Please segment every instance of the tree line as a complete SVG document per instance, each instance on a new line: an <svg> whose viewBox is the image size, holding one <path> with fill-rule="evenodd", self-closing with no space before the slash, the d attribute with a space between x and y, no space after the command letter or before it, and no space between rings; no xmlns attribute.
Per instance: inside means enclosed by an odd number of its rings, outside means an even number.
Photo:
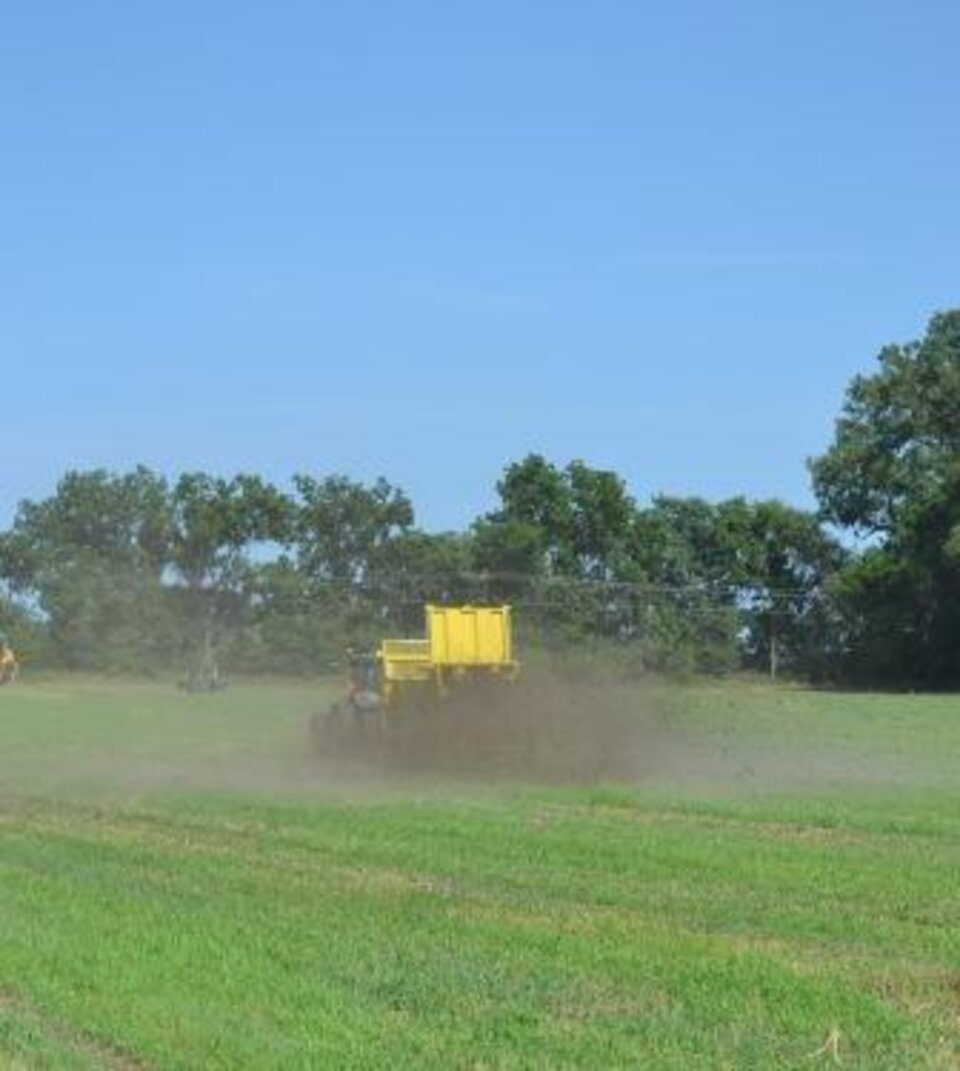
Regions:
<svg viewBox="0 0 960 1071"><path fill-rule="evenodd" d="M722 672L744 667L820 681L878 685L949 686L960 674L960 310L935 316L921 341L882 350L877 371L850 383L832 444L810 467L819 510L806 512L777 501L660 496L638 504L620 475L575 461L562 466L534 453L507 466L497 484L497 507L458 533L422 531L407 493L382 478L369 485L342 475L297 474L285 488L251 474L185 473L171 480L142 466L121 474L99 470L67 473L48 498L22 502L0 541L0 625L35 661L52 666L110 672L183 672L189 681L225 672L318 672L336 662L346 643L364 644L387 632L417 633L425 601L508 601L515 604L522 641L531 649L591 652L632 672Z"/></svg>

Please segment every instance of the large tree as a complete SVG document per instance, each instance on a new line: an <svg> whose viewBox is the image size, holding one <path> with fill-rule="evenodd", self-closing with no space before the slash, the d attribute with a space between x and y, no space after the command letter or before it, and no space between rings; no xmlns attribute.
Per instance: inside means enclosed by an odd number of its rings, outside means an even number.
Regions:
<svg viewBox="0 0 960 1071"><path fill-rule="evenodd" d="M611 471L595 469L578 460L561 469L534 453L522 460L508 466L497 486L501 502L499 509L487 515L477 526L480 554L493 571L514 572L518 567L532 573L576 579L609 580L615 576L619 555L627 539L635 508L622 479Z"/></svg>
<svg viewBox="0 0 960 1071"><path fill-rule="evenodd" d="M857 376L849 386L832 446L810 466L824 518L867 538L867 550L846 572L837 587L837 603L843 614L843 643L848 665L868 679L939 685L960 683L960 309L934 315L922 340L883 348L875 374Z"/></svg>
<svg viewBox="0 0 960 1071"><path fill-rule="evenodd" d="M223 645L249 618L252 597L256 590L256 575L250 552L259 545L280 544L289 538L292 506L286 496L258 476L240 475L228 480L203 473L187 473L178 478L170 496L170 560L181 598L183 628L181 648L189 659L189 682L196 685L215 684L218 674L218 656Z"/></svg>
<svg viewBox="0 0 960 1071"><path fill-rule="evenodd" d="M657 496L649 506L636 512L627 546L625 573L633 583L632 611L645 662L653 668L714 671L734 668L738 657L738 617L736 601L737 585L744 575L738 561L743 554L743 536L718 507L699 498Z"/></svg>
<svg viewBox="0 0 960 1071"><path fill-rule="evenodd" d="M66 665L91 669L134 669L168 655L172 636L164 602L163 573L170 561L168 487L162 478L142 467L121 476L101 470L66 473L50 498L20 503L11 529L0 537L0 571L14 593L24 596L44 618L54 657Z"/></svg>
<svg viewBox="0 0 960 1071"><path fill-rule="evenodd" d="M730 580L737 585L737 600L742 628L741 641L747 663L776 675L781 667L797 673L821 677L829 674L828 660L834 655L834 615L828 592L847 555L839 543L819 524L816 516L774 500L753 502L737 499L719 505L720 516L730 532L736 534L737 556Z"/></svg>
<svg viewBox="0 0 960 1071"><path fill-rule="evenodd" d="M315 583L340 585L345 589L362 582L386 544L412 527L414 520L413 506L405 493L382 478L368 486L344 476L332 476L319 480L310 475L298 474L293 479L298 494L292 536L298 567L305 578Z"/></svg>

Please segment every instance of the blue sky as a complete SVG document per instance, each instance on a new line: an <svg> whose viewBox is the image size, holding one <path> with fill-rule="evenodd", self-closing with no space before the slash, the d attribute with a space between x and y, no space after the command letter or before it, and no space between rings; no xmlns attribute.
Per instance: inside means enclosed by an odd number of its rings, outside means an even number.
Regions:
<svg viewBox="0 0 960 1071"><path fill-rule="evenodd" d="M869 369L881 344L918 337L932 311L958 304L960 5L945 2L669 3L440 3L43 2L7 8L0 29L0 348L4 386L0 523L20 498L43 496L67 467L254 470L281 481L294 471L388 477L410 492L426 527L459 527L490 504L501 467L531 451L619 470L640 499L659 491L720 497L740 493L810 504L804 459L825 447L849 377Z"/></svg>

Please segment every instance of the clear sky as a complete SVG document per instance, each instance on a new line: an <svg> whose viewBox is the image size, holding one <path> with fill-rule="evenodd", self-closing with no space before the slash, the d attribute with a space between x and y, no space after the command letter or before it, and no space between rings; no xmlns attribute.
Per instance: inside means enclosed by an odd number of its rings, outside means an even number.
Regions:
<svg viewBox="0 0 960 1071"><path fill-rule="evenodd" d="M460 526L489 505L502 466L530 451L619 470L640 499L654 492L773 497L810 505L805 459L825 447L849 377L870 367L881 344L918 337L932 311L960 303L960 5L954 2L718 2L412 1L364 4L237 0L38 0L5 6L0 31L0 364L3 374L1 524L19 498L43 496L67 467L254 470L281 481L294 471L388 477L410 492L426 527Z"/></svg>

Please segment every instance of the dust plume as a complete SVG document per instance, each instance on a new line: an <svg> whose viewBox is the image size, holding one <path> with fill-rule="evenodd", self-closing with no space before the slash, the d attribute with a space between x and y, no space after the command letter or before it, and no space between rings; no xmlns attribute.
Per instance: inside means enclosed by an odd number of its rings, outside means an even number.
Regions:
<svg viewBox="0 0 960 1071"><path fill-rule="evenodd" d="M636 781L655 774L670 756L678 756L690 746L672 726L658 689L599 681L573 682L553 672L530 672L515 683L494 688L463 689L441 703L423 709L388 713L384 732L362 728L327 747L322 731L318 735L318 753L322 767L336 771L341 760L386 775L433 775L578 784L605 781Z"/></svg>
<svg viewBox="0 0 960 1071"><path fill-rule="evenodd" d="M411 787L443 791L451 785L489 781L567 784L617 783L698 794L806 791L870 785L955 784L957 774L947 752L902 736L900 720L846 719L843 697L804 699L783 710L779 705L790 692L730 685L699 688L607 678L530 667L517 682L495 689L459 690L446 702L387 714L387 728L334 747L312 732L340 691L332 682L247 681L211 695L186 695L156 684L65 679L30 682L0 697L0 799L63 798L217 791L284 796L376 796Z"/></svg>

